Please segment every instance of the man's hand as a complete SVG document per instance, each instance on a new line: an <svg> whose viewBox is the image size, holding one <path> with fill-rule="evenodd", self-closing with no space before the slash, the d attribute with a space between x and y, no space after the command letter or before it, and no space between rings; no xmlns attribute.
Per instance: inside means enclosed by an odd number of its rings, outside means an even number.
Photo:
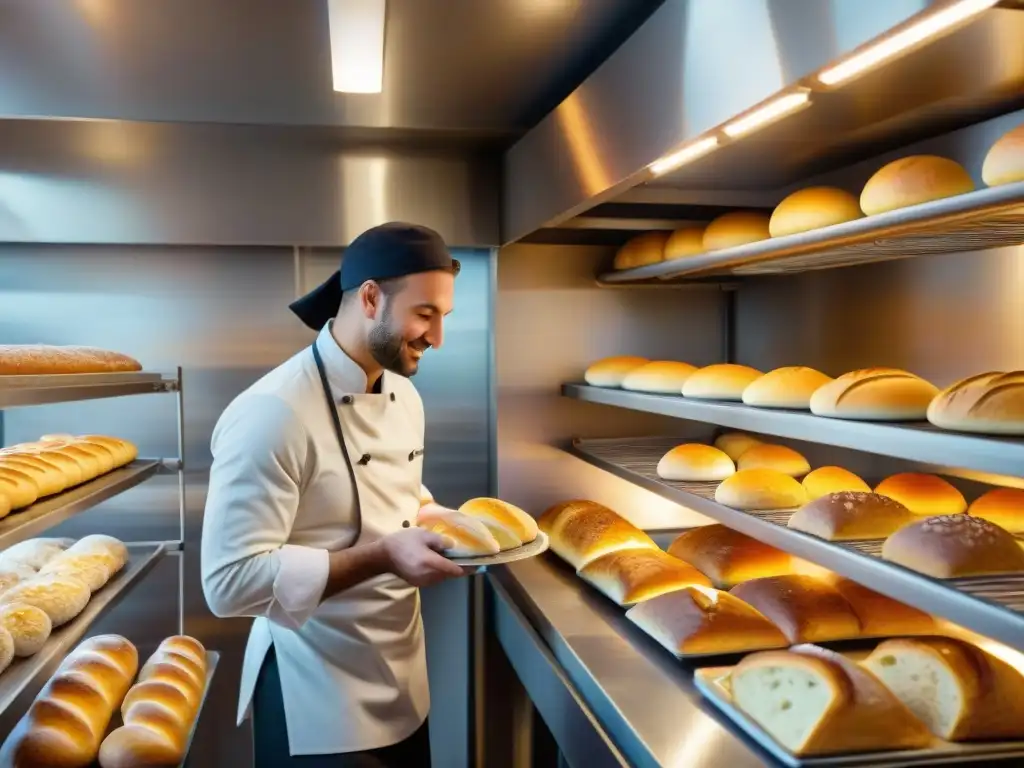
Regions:
<svg viewBox="0 0 1024 768"><path fill-rule="evenodd" d="M403 579L414 587L426 587L451 578L456 578L466 574L463 569L440 554L451 543L446 537L417 527L411 527L386 536L379 541L386 563L386 570Z"/></svg>

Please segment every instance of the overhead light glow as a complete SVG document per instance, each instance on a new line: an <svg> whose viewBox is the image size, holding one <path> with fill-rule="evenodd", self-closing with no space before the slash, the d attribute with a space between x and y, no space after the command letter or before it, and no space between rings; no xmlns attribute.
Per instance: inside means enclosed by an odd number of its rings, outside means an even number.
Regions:
<svg viewBox="0 0 1024 768"><path fill-rule="evenodd" d="M690 143L678 150L656 161L649 166L650 170L656 175L661 175L697 158L706 154L716 148L718 144L718 136L709 136Z"/></svg>
<svg viewBox="0 0 1024 768"><path fill-rule="evenodd" d="M385 30L386 0L328 0L328 9L334 91L352 93L381 93L383 86L384 45Z"/></svg>
<svg viewBox="0 0 1024 768"><path fill-rule="evenodd" d="M998 0L960 0L939 11L930 14L913 24L890 36L885 37L836 65L822 71L817 78L823 84L833 86L847 81L898 55L902 52L994 6Z"/></svg>
<svg viewBox="0 0 1024 768"><path fill-rule="evenodd" d="M805 89L783 95L769 101L762 106L739 118L725 125L723 129L724 133L733 138L744 135L784 117L808 105L810 101L810 94Z"/></svg>

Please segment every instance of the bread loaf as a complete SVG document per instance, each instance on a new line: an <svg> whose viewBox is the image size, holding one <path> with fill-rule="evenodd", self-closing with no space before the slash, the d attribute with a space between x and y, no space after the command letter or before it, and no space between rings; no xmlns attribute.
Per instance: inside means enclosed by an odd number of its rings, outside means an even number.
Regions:
<svg viewBox="0 0 1024 768"><path fill-rule="evenodd" d="M787 645L785 637L769 620L741 600L726 592L699 586L691 586L675 590L635 605L626 612L626 617L674 655L724 654L783 647Z"/></svg>
<svg viewBox="0 0 1024 768"><path fill-rule="evenodd" d="M687 226L675 230L665 243L663 256L666 261L694 256L704 252L705 248L703 242L705 227L701 226Z"/></svg>
<svg viewBox="0 0 1024 768"><path fill-rule="evenodd" d="M660 478L672 481L687 482L715 482L723 480L733 474L736 468L732 460L723 451L710 446L699 444L683 444L672 449L661 458L657 467L657 473Z"/></svg>
<svg viewBox="0 0 1024 768"><path fill-rule="evenodd" d="M842 595L852 608L860 623L861 637L888 637L900 635L920 635L935 632L935 623L932 617L917 609L871 590L850 579L832 574L826 581Z"/></svg>
<svg viewBox="0 0 1024 768"><path fill-rule="evenodd" d="M104 740L99 752L99 762L102 768L138 768L142 766L178 766L185 760L189 736L199 714L206 686L206 666L205 651L195 639L182 637L167 639L149 660L140 673L138 682L128 691L121 709L124 725L111 732ZM182 653L180 641L187 641L201 650L201 660L195 652Z"/></svg>
<svg viewBox="0 0 1024 768"><path fill-rule="evenodd" d="M51 559L64 551L74 543L74 539L62 538L36 538L20 542L0 552L0 569L8 569L22 567L26 567L36 572Z"/></svg>
<svg viewBox="0 0 1024 768"><path fill-rule="evenodd" d="M975 187L971 177L961 165L947 158L929 155L918 155L898 159L885 165L870 178L861 192L860 207L869 216L928 202L973 191Z"/></svg>
<svg viewBox="0 0 1024 768"><path fill-rule="evenodd" d="M1017 533L1024 533L1024 490L1013 488L997 488L987 492L972 503L967 511L970 515L987 520L1010 532Z"/></svg>
<svg viewBox="0 0 1024 768"><path fill-rule="evenodd" d="M762 372L747 366L732 364L715 364L694 371L683 385L682 394L689 398L713 400L740 401L744 391L749 384L762 375Z"/></svg>
<svg viewBox="0 0 1024 768"><path fill-rule="evenodd" d="M847 491L868 493L872 490L869 485L857 475L845 469L834 466L827 466L813 470L803 478L802 484L810 501L825 495Z"/></svg>
<svg viewBox="0 0 1024 768"><path fill-rule="evenodd" d="M460 507L459 511L479 520L485 524L497 541L502 550L510 549L522 546L536 540L538 533L537 521L521 509L501 500L486 498L478 498L467 501Z"/></svg>
<svg viewBox="0 0 1024 768"><path fill-rule="evenodd" d="M483 556L496 554L501 551L501 546L489 528L481 520L462 513L448 510L441 512L434 512L422 507L417 518L417 526L447 538L451 544L443 551L447 557L459 558Z"/></svg>
<svg viewBox="0 0 1024 768"><path fill-rule="evenodd" d="M134 461L138 454L138 450L136 446L130 442L122 439L108 436L92 435L85 435L76 439L87 443L96 444L106 448L114 454L115 462L115 466L124 466Z"/></svg>
<svg viewBox="0 0 1024 768"><path fill-rule="evenodd" d="M957 514L965 512L967 508L967 502L961 493L947 481L935 475L909 472L893 475L883 480L875 489L875 493L886 496L899 502L916 515L936 515Z"/></svg>
<svg viewBox="0 0 1024 768"><path fill-rule="evenodd" d="M831 541L883 539L919 518L902 504L888 497L879 494L858 492L841 492L820 497L803 506L787 522L788 527Z"/></svg>
<svg viewBox="0 0 1024 768"><path fill-rule="evenodd" d="M869 671L840 655L815 646L801 645L785 651L766 651L748 655L729 674L729 683L734 703L783 747L798 756L923 748L930 745L931 737L926 727Z"/></svg>
<svg viewBox="0 0 1024 768"><path fill-rule="evenodd" d="M34 573L26 575L18 572L0 570L0 595L6 592L26 578L34 577Z"/></svg>
<svg viewBox="0 0 1024 768"><path fill-rule="evenodd" d="M794 477L800 477L810 472L810 466L807 460L798 452L785 446L762 443L752 447L743 453L737 461L737 470L752 469L770 469Z"/></svg>
<svg viewBox="0 0 1024 768"><path fill-rule="evenodd" d="M0 493L4 494L8 501L12 512L32 505L39 497L39 489L32 477L19 469L0 467Z"/></svg>
<svg viewBox="0 0 1024 768"><path fill-rule="evenodd" d="M908 372L889 368L873 368L849 372L816 390L810 399L810 408L813 414L820 416L853 420L886 421L908 421L925 419L929 404L938 392L934 385Z"/></svg>
<svg viewBox="0 0 1024 768"><path fill-rule="evenodd" d="M22 603L0 603L0 626L10 633L13 641L14 655L18 657L26 657L34 655L44 646L52 631L52 623L46 613L38 607Z"/></svg>
<svg viewBox="0 0 1024 768"><path fill-rule="evenodd" d="M1016 739L1024 737L1024 677L1009 664L962 640L940 637L889 640L880 644L863 664L936 735L949 741L988 739Z"/></svg>
<svg viewBox="0 0 1024 768"><path fill-rule="evenodd" d="M41 498L62 492L69 486L69 479L62 470L55 466L30 455L5 454L0 456L0 469L12 469L28 475L36 485L38 498Z"/></svg>
<svg viewBox="0 0 1024 768"><path fill-rule="evenodd" d="M94 373L103 373L141 370L141 365L130 357L116 353L89 347L62 347L42 345L0 345L0 375L40 375Z"/></svg>
<svg viewBox="0 0 1024 768"><path fill-rule="evenodd" d="M62 472L66 480L67 488L73 487L85 481L83 465L73 457L56 450L49 450L41 447L37 444L20 444L0 451L0 455L5 457L34 458L56 467Z"/></svg>
<svg viewBox="0 0 1024 768"><path fill-rule="evenodd" d="M802 506L807 500L806 493L798 481L788 475L769 469L744 469L738 471L719 485L715 493L715 501L722 505L741 510L764 510L785 509Z"/></svg>
<svg viewBox="0 0 1024 768"><path fill-rule="evenodd" d="M690 564L709 577L716 588L725 589L750 579L787 574L792 570L792 558L789 554L720 524L710 524L691 529L678 536L668 548L668 553Z"/></svg>
<svg viewBox="0 0 1024 768"><path fill-rule="evenodd" d="M631 391L680 395L685 382L697 368L686 363L667 361L655 361L643 365L630 371L622 381L622 388Z"/></svg>
<svg viewBox="0 0 1024 768"><path fill-rule="evenodd" d="M995 142L986 155L982 169L982 180L989 186L995 186L1024 181L1024 123L1008 132Z"/></svg>
<svg viewBox="0 0 1024 768"><path fill-rule="evenodd" d="M836 589L824 581L807 575L789 574L746 581L732 588L730 593L751 605L775 624L791 643L818 642L855 638L860 634L860 623L851 606Z"/></svg>
<svg viewBox="0 0 1024 768"><path fill-rule="evenodd" d="M16 646L13 638L9 631L4 626L0 625L0 673L6 670L10 665L15 657Z"/></svg>
<svg viewBox="0 0 1024 768"><path fill-rule="evenodd" d="M558 504L547 510L538 520L538 527L549 536L551 550L578 570L591 561L601 556L621 549L658 548L654 541L644 532L608 508L595 502L575 500Z"/></svg>
<svg viewBox="0 0 1024 768"><path fill-rule="evenodd" d="M615 256L613 266L614 270L624 270L661 262L665 257L665 247L670 238L671 233L662 231L652 231L635 236L619 249Z"/></svg>
<svg viewBox="0 0 1024 768"><path fill-rule="evenodd" d="M7 516L11 511L11 502L9 498L5 493L3 487L0 487L0 519Z"/></svg>
<svg viewBox="0 0 1024 768"><path fill-rule="evenodd" d="M91 595L90 588L83 582L62 574L51 574L36 577L19 583L0 596L0 604L23 603L40 608L48 615L54 628L61 626L78 616L88 603Z"/></svg>
<svg viewBox="0 0 1024 768"><path fill-rule="evenodd" d="M113 576L120 568L123 563L108 553L78 554L65 552L50 560L39 572L40 576L51 575L68 577L84 583L88 586L92 593L104 587Z"/></svg>
<svg viewBox="0 0 1024 768"><path fill-rule="evenodd" d="M129 551L125 544L114 537L102 534L90 534L76 541L64 551L69 555L106 555L114 559L115 563L114 573L126 565L129 559Z"/></svg>
<svg viewBox="0 0 1024 768"><path fill-rule="evenodd" d="M640 548L636 549L621 549L591 560L578 570L579 577L590 584L619 605L624 606L631 605L686 586L697 585L710 586L709 579L687 563L658 549Z"/></svg>
<svg viewBox="0 0 1024 768"><path fill-rule="evenodd" d="M734 462L738 460L741 455L752 446L759 445L762 441L748 434L737 432L728 432L720 435L714 440L714 446L718 448L728 455Z"/></svg>
<svg viewBox="0 0 1024 768"><path fill-rule="evenodd" d="M983 373L957 382L936 395L927 409L927 418L934 425L944 429L964 432L1001 435L1024 436L1024 371Z"/></svg>
<svg viewBox="0 0 1024 768"><path fill-rule="evenodd" d="M769 216L758 212L737 211L724 214L716 218L706 227L703 237L703 247L705 251L711 251L734 247L770 238L769 225Z"/></svg>
<svg viewBox="0 0 1024 768"><path fill-rule="evenodd" d="M613 388L622 386L624 380L629 373L649 362L646 358L631 356L617 356L599 360L587 368L584 375L585 382L592 386Z"/></svg>
<svg viewBox="0 0 1024 768"><path fill-rule="evenodd" d="M37 697L24 717L5 742L2 750L3 764L26 768L85 768L93 763L97 757L102 739L112 715L127 692L138 667L137 651L127 639L114 635L103 635L88 639L71 652Z"/></svg>
<svg viewBox="0 0 1024 768"><path fill-rule="evenodd" d="M822 186L802 189L787 196L774 210L769 221L769 231L772 237L779 237L813 230L857 219L862 216L857 198L844 190L832 187Z"/></svg>
<svg viewBox="0 0 1024 768"><path fill-rule="evenodd" d="M743 391L742 400L745 404L756 407L802 410L809 410L811 397L816 390L833 380L832 378L812 368L799 366L793 366L775 369L752 381Z"/></svg>
<svg viewBox="0 0 1024 768"><path fill-rule="evenodd" d="M957 578L990 574L1024 572L1024 549L1010 533L985 520L964 514L957 514L925 518L902 528L883 543L882 558L935 578Z"/></svg>

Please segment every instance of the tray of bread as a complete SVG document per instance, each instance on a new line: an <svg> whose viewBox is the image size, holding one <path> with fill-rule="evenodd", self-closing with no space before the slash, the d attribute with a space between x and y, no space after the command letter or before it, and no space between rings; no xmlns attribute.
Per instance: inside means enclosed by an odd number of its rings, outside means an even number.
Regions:
<svg viewBox="0 0 1024 768"><path fill-rule="evenodd" d="M478 568L515 562L540 555L549 548L548 536L538 528L537 520L521 509L500 499L476 498L466 502L456 511L434 506L423 507L417 518L417 525L447 537L453 545L442 553L457 564L470 568Z"/></svg>
<svg viewBox="0 0 1024 768"><path fill-rule="evenodd" d="M88 346L60 346L37 344L20 345L0 345L0 386L40 386L47 382L55 382L55 378L61 379L61 386L68 386L68 376L107 376L125 374L160 377L154 374L142 374L142 365L132 357L116 352Z"/></svg>

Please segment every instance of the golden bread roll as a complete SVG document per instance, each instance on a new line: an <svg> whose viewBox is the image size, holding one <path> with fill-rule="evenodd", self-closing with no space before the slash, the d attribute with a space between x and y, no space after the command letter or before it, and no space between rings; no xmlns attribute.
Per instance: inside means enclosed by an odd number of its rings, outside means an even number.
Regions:
<svg viewBox="0 0 1024 768"><path fill-rule="evenodd" d="M104 371L113 372L128 372L141 370L142 366L138 361L125 354L91 346L72 345L63 348L73 353L97 360L104 367Z"/></svg>
<svg viewBox="0 0 1024 768"><path fill-rule="evenodd" d="M106 555L111 557L116 561L115 572L128 563L129 553L127 546L117 538L102 534L90 534L76 541L64 551L69 555Z"/></svg>
<svg viewBox="0 0 1024 768"><path fill-rule="evenodd" d="M744 211L737 211L721 215L708 224L704 232L702 244L705 251L713 251L734 247L768 239L770 235L769 228L769 216L763 213Z"/></svg>
<svg viewBox="0 0 1024 768"><path fill-rule="evenodd" d="M898 159L885 165L872 176L865 185L860 195L860 208L869 216L928 202L973 191L975 186L969 174L961 165L947 158L929 155L918 155Z"/></svg>
<svg viewBox="0 0 1024 768"><path fill-rule="evenodd" d="M40 460L58 468L65 476L67 483L67 488L71 488L82 483L85 479L83 465L73 457L55 450L47 450L35 444L21 444L1 451L0 456L9 457L28 457Z"/></svg>
<svg viewBox="0 0 1024 768"><path fill-rule="evenodd" d="M594 559L621 549L658 548L655 542L644 532L610 509L594 502L584 501L571 501L558 504L546 511L538 521L539 528L549 536L551 550L557 555L578 570Z"/></svg>
<svg viewBox="0 0 1024 768"><path fill-rule="evenodd" d="M34 655L44 646L52 631L52 623L48 615L38 607L22 603L0 603L0 625L11 635L14 646L14 655L18 657L26 657Z"/></svg>
<svg viewBox="0 0 1024 768"><path fill-rule="evenodd" d="M685 397L698 399L740 401L744 391L749 384L761 376L762 372L747 366L732 364L715 364L694 371L683 385L682 393Z"/></svg>
<svg viewBox="0 0 1024 768"><path fill-rule="evenodd" d="M762 441L748 434L737 432L728 432L718 436L714 442L714 446L718 448L728 455L735 463L742 454L751 447L762 443Z"/></svg>
<svg viewBox="0 0 1024 768"><path fill-rule="evenodd" d="M991 739L1018 739L1024 736L1024 676L1010 664L962 640L943 637L886 640L862 663L937 736L948 741Z"/></svg>
<svg viewBox="0 0 1024 768"><path fill-rule="evenodd" d="M657 473L660 478L673 481L690 482L718 482L730 476L736 471L734 463L724 452L714 447L700 444L683 444L672 449L661 458L657 467Z"/></svg>
<svg viewBox="0 0 1024 768"><path fill-rule="evenodd" d="M578 572L579 577L597 589L620 606L632 605L685 586L699 585L711 587L709 579L692 566L658 549L640 548L616 550L589 561Z"/></svg>
<svg viewBox="0 0 1024 768"><path fill-rule="evenodd" d="M76 438L68 442L68 445L77 447L90 453L99 460L102 474L109 472L116 468L118 464L116 453L114 449L106 445Z"/></svg>
<svg viewBox="0 0 1024 768"><path fill-rule="evenodd" d="M762 443L752 447L743 453L737 461L737 470L750 469L769 469L794 477L800 477L810 472L810 466L806 458L793 449L785 446Z"/></svg>
<svg viewBox="0 0 1024 768"><path fill-rule="evenodd" d="M613 267L616 271L640 267L664 261L664 249L671 236L671 232L659 231L652 231L635 236L620 248L614 258Z"/></svg>
<svg viewBox="0 0 1024 768"><path fill-rule="evenodd" d="M729 593L701 586L691 586L675 590L634 605L626 613L627 618L673 654L682 655L736 653L787 646L787 641L778 628L753 608Z"/></svg>
<svg viewBox="0 0 1024 768"><path fill-rule="evenodd" d="M39 488L32 476L19 469L0 467L0 492L7 498L12 512L29 506L36 502L39 497Z"/></svg>
<svg viewBox="0 0 1024 768"><path fill-rule="evenodd" d="M465 502L458 511L478 519L486 525L494 536L502 550L512 549L534 541L538 534L537 523L529 514L517 507L501 500L488 498L477 498Z"/></svg>
<svg viewBox="0 0 1024 768"><path fill-rule="evenodd" d="M63 552L74 543L74 539L60 538L36 538L20 542L0 552L0 569L8 569L26 567L36 572L51 559Z"/></svg>
<svg viewBox="0 0 1024 768"><path fill-rule="evenodd" d="M987 492L972 503L968 509L968 513L973 516L985 519L1012 533L1024 533L1024 490L1013 488L997 488Z"/></svg>
<svg viewBox="0 0 1024 768"><path fill-rule="evenodd" d="M65 575L51 574L36 577L19 583L0 596L0 604L22 603L38 607L48 615L54 628L59 627L77 617L88 604L91 594L90 588L83 582Z"/></svg>
<svg viewBox="0 0 1024 768"><path fill-rule="evenodd" d="M923 516L957 514L965 512L968 504L959 490L945 480L935 475L908 472L893 475L885 479L875 488L875 492L899 502L914 514Z"/></svg>
<svg viewBox="0 0 1024 768"><path fill-rule="evenodd" d="M104 455L95 451L75 444L58 441L37 442L36 446L43 450L55 451L77 462L81 468L83 483L92 480L104 473Z"/></svg>
<svg viewBox="0 0 1024 768"><path fill-rule="evenodd" d="M785 509L802 506L807 500L806 493L798 481L790 476L771 469L747 469L739 470L720 484L715 493L715 502L739 510L764 510Z"/></svg>
<svg viewBox="0 0 1024 768"><path fill-rule="evenodd" d="M501 547L491 530L483 521L462 513L446 510L442 512L432 512L421 509L417 519L417 526L424 529L448 538L452 544L443 551L448 558L476 557L496 554L501 551Z"/></svg>
<svg viewBox="0 0 1024 768"><path fill-rule="evenodd" d="M584 377L586 383L592 386L613 388L620 387L629 373L649 362L646 358L634 356L617 356L603 359L591 364L585 372Z"/></svg>
<svg viewBox="0 0 1024 768"><path fill-rule="evenodd" d="M0 375L46 375L138 371L143 368L137 361L125 355L91 347L71 346L29 345L0 345Z"/></svg>
<svg viewBox="0 0 1024 768"><path fill-rule="evenodd" d="M742 400L744 404L756 407L802 410L810 410L810 397L819 388L832 381L832 378L812 368L799 366L790 366L776 369L765 374L751 382L742 392Z"/></svg>
<svg viewBox="0 0 1024 768"><path fill-rule="evenodd" d="M861 633L860 623L852 607L838 590L823 580L804 575L790 574L749 580L730 589L731 594L746 602L765 616L782 631L790 643L821 642L855 638Z"/></svg>
<svg viewBox="0 0 1024 768"><path fill-rule="evenodd" d="M67 551L54 558L41 568L39 572L40 576L49 575L64 576L86 583L92 593L104 587L109 581L121 568L122 562L108 553L76 554Z"/></svg>
<svg viewBox="0 0 1024 768"><path fill-rule="evenodd" d="M205 647L195 638L185 635L177 635L166 638L158 647L158 651L165 653L172 653L184 656L191 660L194 664L201 668L205 679L205 674L207 663L207 655Z"/></svg>
<svg viewBox="0 0 1024 768"><path fill-rule="evenodd" d="M99 445L108 449L114 454L116 466L124 466L134 461L138 454L138 450L136 446L128 441L113 437L96 435L84 435L77 439L85 442Z"/></svg>
<svg viewBox="0 0 1024 768"><path fill-rule="evenodd" d="M812 645L799 645L788 650L764 651L746 656L731 672L728 678L734 704L788 751L799 756L919 749L931 746L932 739L927 729L871 672L839 654Z"/></svg>
<svg viewBox="0 0 1024 768"><path fill-rule="evenodd" d="M774 210L769 221L769 232L772 237L779 237L813 230L861 218L862 214L857 198L844 190L833 187L821 186L802 189L787 196Z"/></svg>
<svg viewBox="0 0 1024 768"><path fill-rule="evenodd" d="M857 475L843 468L834 466L828 466L814 469L801 480L810 501L825 495L847 491L866 493L871 491L870 486Z"/></svg>
<svg viewBox="0 0 1024 768"><path fill-rule="evenodd" d="M927 409L927 418L933 424L943 429L965 432L997 435L1024 436L1024 371L981 373L957 382L936 395Z"/></svg>
<svg viewBox="0 0 1024 768"><path fill-rule="evenodd" d="M810 401L810 408L813 414L826 417L855 420L884 421L908 421L925 419L929 404L939 391L936 387L923 379L905 371L889 368L872 368L849 372L816 390Z"/></svg>
<svg viewBox="0 0 1024 768"><path fill-rule="evenodd" d="M715 587L726 589L749 579L788 574L792 568L792 558L789 554L720 524L710 524L691 529L683 533L673 541L667 550L669 554L690 564L710 578Z"/></svg>
<svg viewBox="0 0 1024 768"><path fill-rule="evenodd" d="M12 469L29 475L38 488L38 497L41 498L59 493L69 487L69 480L63 471L53 465L27 454L5 454L0 456L0 469L5 468Z"/></svg>
<svg viewBox="0 0 1024 768"><path fill-rule="evenodd" d="M703 242L705 226L687 226L675 230L669 237L664 246L663 255L664 260L671 260L693 256L703 253L705 249Z"/></svg>
<svg viewBox="0 0 1024 768"><path fill-rule="evenodd" d="M982 179L989 187L1024 181L1024 123L1008 132L995 142L986 155L982 169Z"/></svg>
<svg viewBox="0 0 1024 768"><path fill-rule="evenodd" d="M976 576L991 574L1024 572L1024 549L1011 534L988 521L965 514L955 514L925 518L902 528L887 539L883 545L881 557L910 569L940 579Z"/></svg>
<svg viewBox="0 0 1024 768"><path fill-rule="evenodd" d="M669 361L656 361L647 363L630 371L623 380L621 385L624 390L664 394L681 394L684 383L697 368L686 363Z"/></svg>
<svg viewBox="0 0 1024 768"><path fill-rule="evenodd" d="M833 574L826 582L835 588L848 602L860 622L862 637L890 637L896 635L920 635L935 632L935 624L933 618L924 612L869 589L850 579Z"/></svg>
<svg viewBox="0 0 1024 768"><path fill-rule="evenodd" d="M831 541L883 539L919 518L902 504L891 498L876 493L852 492L841 492L823 496L811 501L799 509L788 521L788 527Z"/></svg>

